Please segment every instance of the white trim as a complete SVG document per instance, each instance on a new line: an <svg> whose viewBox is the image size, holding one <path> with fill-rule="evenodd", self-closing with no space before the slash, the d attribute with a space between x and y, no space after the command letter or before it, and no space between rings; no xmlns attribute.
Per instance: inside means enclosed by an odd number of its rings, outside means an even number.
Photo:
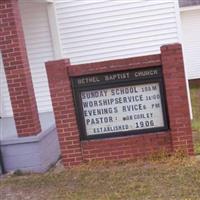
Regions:
<svg viewBox="0 0 200 200"><path fill-rule="evenodd" d="M5 98L4 94L5 90L5 86L6 88L7 86L6 74L5 73L3 60L1 50L0 51L0 117L6 117L11 116L7 114L5 110ZM10 95L8 90L8 94L9 100L10 102ZM11 108L12 110L12 107Z"/></svg>
<svg viewBox="0 0 200 200"><path fill-rule="evenodd" d="M58 25L56 15L55 5L53 3L49 3L48 5L47 3L47 9L49 25L51 34L53 47L54 53L54 57L55 59L59 59L63 58L63 55L61 45L61 41L60 39Z"/></svg>
<svg viewBox="0 0 200 200"><path fill-rule="evenodd" d="M195 10L199 10L200 9L200 5L198 5L196 6L181 7L180 9L180 12L190 11Z"/></svg>
<svg viewBox="0 0 200 200"><path fill-rule="evenodd" d="M182 26L181 22L180 9L178 1L175 1L175 8L177 12L176 13L177 25L178 31L177 29L179 40L179 41L182 45L182 47L183 55L186 55L184 53L184 48L183 39L182 28L181 28ZM186 81L186 85L188 100L189 110L190 114L190 118L193 119L192 106L191 102L191 98L189 86L189 81L186 69L186 60L185 56L184 56L183 57L184 65L184 70Z"/></svg>
<svg viewBox="0 0 200 200"><path fill-rule="evenodd" d="M175 8L175 12L176 18L177 28L178 40L181 44L182 42L182 33L181 24L180 9L178 1L174 1Z"/></svg>

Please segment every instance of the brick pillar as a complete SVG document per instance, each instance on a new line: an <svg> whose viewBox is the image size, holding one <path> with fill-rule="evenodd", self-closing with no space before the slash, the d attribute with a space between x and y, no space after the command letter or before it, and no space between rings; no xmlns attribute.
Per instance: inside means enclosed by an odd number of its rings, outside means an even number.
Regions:
<svg viewBox="0 0 200 200"><path fill-rule="evenodd" d="M26 50L23 31L18 4L18 0L0 0L0 49L2 53L3 61L5 68L5 72L9 90L13 112L18 136L28 136L35 135L41 131L36 102L31 76L27 55Z"/></svg>
<svg viewBox="0 0 200 200"><path fill-rule="evenodd" d="M161 47L161 56L163 68L164 78L167 97L168 112L170 121L170 128L172 140L173 151L175 152L179 150L185 150L188 155L192 155L194 153L193 150L192 134L189 107L186 88L186 83L184 69L183 57L182 52L182 48L180 44L174 44L170 45L166 45Z"/></svg>
<svg viewBox="0 0 200 200"><path fill-rule="evenodd" d="M68 73L70 64L68 60L60 60L56 61L51 61L46 63L46 67L48 78L50 91L53 107L58 135L61 150L62 160L65 167L67 167L79 164L82 162L82 158L80 138L76 119L75 110L73 102L72 90L70 78Z"/></svg>

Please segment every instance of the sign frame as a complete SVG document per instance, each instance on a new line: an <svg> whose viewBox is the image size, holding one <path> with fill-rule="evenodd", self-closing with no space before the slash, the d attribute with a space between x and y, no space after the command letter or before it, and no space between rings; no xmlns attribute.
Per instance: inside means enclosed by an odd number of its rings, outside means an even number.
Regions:
<svg viewBox="0 0 200 200"><path fill-rule="evenodd" d="M152 133L165 131L169 130L169 123L167 109L166 94L165 94L163 77L162 72L162 67L152 67L150 68L136 69L132 69L115 72L110 72L98 74L87 75L75 77L71 77L72 88L73 92L74 103L77 121L78 127L80 134L80 140L85 140L98 139L107 138L120 137L134 135L148 134ZM162 127L158 127L148 128L136 130L131 130L118 132L106 133L91 135L87 135L84 116L83 111L81 95L81 92L86 91L98 90L112 88L127 86L134 86L144 84L151 84L154 83L159 83L159 89L161 100L161 105L163 121L164 125ZM134 73L150 71L151 70L157 70L158 74L154 75L150 75L142 77L137 78L137 77L134 78L132 77L128 79L118 80L112 80L108 82L104 81L95 82L83 84L78 85L78 80L83 78L100 77L100 78L106 75L118 74L122 74L128 72Z"/></svg>

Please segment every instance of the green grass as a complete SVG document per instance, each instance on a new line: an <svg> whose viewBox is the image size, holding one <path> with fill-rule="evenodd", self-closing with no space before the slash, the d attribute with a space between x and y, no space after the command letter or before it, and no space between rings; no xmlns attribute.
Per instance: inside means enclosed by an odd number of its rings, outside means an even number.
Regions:
<svg viewBox="0 0 200 200"><path fill-rule="evenodd" d="M59 173L51 172L41 175L28 175L16 176L16 175L3 179L0 188L1 198L5 200L8 199L19 199L58 200L56 199L65 200L148 200L176 200L200 200L200 162L196 160L187 158L179 159L170 157L172 158L165 158L164 161L155 161L125 162L110 164L109 163L97 164L93 163L64 171Z"/></svg>
<svg viewBox="0 0 200 200"><path fill-rule="evenodd" d="M200 154L200 87L191 87L190 89L192 105L193 115L192 126L193 132L194 144L195 152L198 154Z"/></svg>

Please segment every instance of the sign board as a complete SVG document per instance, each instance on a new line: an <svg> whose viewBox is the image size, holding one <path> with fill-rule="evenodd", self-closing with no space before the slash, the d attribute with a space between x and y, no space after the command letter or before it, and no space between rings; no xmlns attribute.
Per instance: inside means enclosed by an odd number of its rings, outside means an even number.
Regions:
<svg viewBox="0 0 200 200"><path fill-rule="evenodd" d="M167 121L162 79L162 75L161 68L157 68L138 70L133 70L129 71L96 75L73 78L72 80L74 91L74 98L77 112L77 116L82 139L89 139L107 137L120 136L134 134L138 134L159 131L167 129Z"/></svg>

